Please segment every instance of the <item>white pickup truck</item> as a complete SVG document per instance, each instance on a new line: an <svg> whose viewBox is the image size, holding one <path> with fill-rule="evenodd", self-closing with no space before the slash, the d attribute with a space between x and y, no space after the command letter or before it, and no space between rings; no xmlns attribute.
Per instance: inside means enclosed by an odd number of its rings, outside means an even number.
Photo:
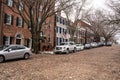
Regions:
<svg viewBox="0 0 120 80"><path fill-rule="evenodd" d="M62 43L58 46L55 47L54 52L55 53L64 53L68 54L70 52L76 52L76 44L73 42L64 42Z"/></svg>

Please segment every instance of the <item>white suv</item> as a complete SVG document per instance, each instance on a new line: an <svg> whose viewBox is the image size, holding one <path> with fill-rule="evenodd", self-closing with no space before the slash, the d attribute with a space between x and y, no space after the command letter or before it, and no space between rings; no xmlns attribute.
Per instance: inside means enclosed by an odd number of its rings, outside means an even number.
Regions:
<svg viewBox="0 0 120 80"><path fill-rule="evenodd" d="M74 42L64 42L62 43L58 46L55 47L54 53L66 53L66 54L70 52L76 52L76 46Z"/></svg>

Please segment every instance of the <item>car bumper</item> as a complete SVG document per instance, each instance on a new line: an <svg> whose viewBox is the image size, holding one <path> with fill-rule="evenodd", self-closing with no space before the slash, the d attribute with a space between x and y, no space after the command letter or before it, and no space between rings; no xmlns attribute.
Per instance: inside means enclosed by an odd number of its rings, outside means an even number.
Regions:
<svg viewBox="0 0 120 80"><path fill-rule="evenodd" d="M68 51L64 50L55 50L54 53L66 53Z"/></svg>

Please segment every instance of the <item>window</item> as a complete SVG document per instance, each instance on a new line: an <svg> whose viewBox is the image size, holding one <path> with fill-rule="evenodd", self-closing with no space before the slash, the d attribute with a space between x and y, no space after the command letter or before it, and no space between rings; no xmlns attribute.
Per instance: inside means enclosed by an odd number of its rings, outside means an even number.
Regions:
<svg viewBox="0 0 120 80"><path fill-rule="evenodd" d="M4 19L4 23L8 25L12 25L13 23L13 16L11 15L5 14Z"/></svg>
<svg viewBox="0 0 120 80"><path fill-rule="evenodd" d="M40 10L39 8L40 12L42 12L42 10L43 6L41 4L40 6Z"/></svg>
<svg viewBox="0 0 120 80"><path fill-rule="evenodd" d="M62 18L60 18L60 22L62 25Z"/></svg>
<svg viewBox="0 0 120 80"><path fill-rule="evenodd" d="M16 37L16 39L21 39L22 37L21 33L20 35L19 33Z"/></svg>
<svg viewBox="0 0 120 80"><path fill-rule="evenodd" d="M43 36L43 32L41 31L40 33L40 37L42 37Z"/></svg>
<svg viewBox="0 0 120 80"><path fill-rule="evenodd" d="M60 38L60 45L62 42L62 38Z"/></svg>
<svg viewBox="0 0 120 80"><path fill-rule="evenodd" d="M59 38L57 36L56 40L56 44L57 46L59 42Z"/></svg>
<svg viewBox="0 0 120 80"><path fill-rule="evenodd" d="M21 11L22 9L23 11L24 6L22 2L20 2L19 5L18 9Z"/></svg>
<svg viewBox="0 0 120 80"><path fill-rule="evenodd" d="M7 5L11 7L13 7L13 0L6 0Z"/></svg>
<svg viewBox="0 0 120 80"><path fill-rule="evenodd" d="M49 34L48 38L48 42L51 42L51 37L50 39L51 36Z"/></svg>
<svg viewBox="0 0 120 80"><path fill-rule="evenodd" d="M20 49L25 49L25 47L23 46L17 46L18 51Z"/></svg>
<svg viewBox="0 0 120 80"><path fill-rule="evenodd" d="M62 31L60 26L60 28L60 34Z"/></svg>
<svg viewBox="0 0 120 80"><path fill-rule="evenodd" d="M56 31L58 32L56 33L59 33L60 28L58 26Z"/></svg>
<svg viewBox="0 0 120 80"><path fill-rule="evenodd" d="M68 42L68 39L66 39L66 42Z"/></svg>
<svg viewBox="0 0 120 80"><path fill-rule="evenodd" d="M41 21L41 18L38 18L38 25Z"/></svg>
<svg viewBox="0 0 120 80"><path fill-rule="evenodd" d="M17 46L13 46L8 49L14 50L17 50Z"/></svg>
<svg viewBox="0 0 120 80"><path fill-rule="evenodd" d="M63 26L65 24L65 20L63 18Z"/></svg>
<svg viewBox="0 0 120 80"><path fill-rule="evenodd" d="M17 16L16 24L17 26L22 27L23 27L24 23L24 20L22 18L18 18Z"/></svg>
<svg viewBox="0 0 120 80"><path fill-rule="evenodd" d="M64 27L63 29L63 35L65 32Z"/></svg>
<svg viewBox="0 0 120 80"><path fill-rule="evenodd" d="M9 45L10 43L10 37L4 37L4 45Z"/></svg>
<svg viewBox="0 0 120 80"><path fill-rule="evenodd" d="M60 17L56 16L56 21L59 22L59 18Z"/></svg>

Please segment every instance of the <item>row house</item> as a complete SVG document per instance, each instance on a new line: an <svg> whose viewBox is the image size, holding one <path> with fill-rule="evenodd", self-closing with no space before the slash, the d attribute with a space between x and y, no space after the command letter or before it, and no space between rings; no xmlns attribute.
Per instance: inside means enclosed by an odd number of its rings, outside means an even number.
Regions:
<svg viewBox="0 0 120 80"><path fill-rule="evenodd" d="M28 47L31 47L32 45L32 35L27 25L20 15L19 15L15 13L9 8L8 7L8 6L14 9L16 9L16 6L14 4L14 0L0 0L0 1L4 1L6 5L2 5L4 4L0 3L0 46L13 44L17 44L24 45ZM49 17L46 21L42 28L41 34L44 35L45 39L46 40L41 40L40 50L43 50L43 48L46 50L48 50L48 48L53 48L54 46L55 41L53 40L55 40L54 37L55 39L54 34L54 22L55 24L54 19L55 17L53 16L51 17ZM25 7L21 5L23 4L20 4L20 6L17 6L19 10L21 10Z"/></svg>
<svg viewBox="0 0 120 80"><path fill-rule="evenodd" d="M4 1L6 5L3 5L1 2L0 13L0 17L1 15L0 20L0 29L2 30L0 39L1 41L0 40L1 44L0 43L1 47L3 45L18 44L25 45L29 47L31 47L32 42L31 39L31 34L27 26L24 21L21 17L21 16L18 15L14 13L11 9L6 6L8 6L15 9L16 7L14 5L14 1L12 0L2 0ZM20 9L22 9L20 5L19 8Z"/></svg>
<svg viewBox="0 0 120 80"><path fill-rule="evenodd" d="M85 26L89 26L88 24L80 20L78 20L77 25L76 27L73 22L69 22L66 18L61 17L60 15L56 14L56 15L49 17L44 24L41 31L40 35L44 36L45 39L44 40L40 40L41 43L40 48L41 51L52 50L56 45L60 45L60 43L64 42L73 41L77 43L81 43L82 44L91 42L92 38L92 36L90 30ZM24 45L30 47L32 46L32 36L30 30L29 30L27 25L20 15L18 15L11 11L7 6L8 6L15 9L14 3L13 0L2 0L5 1L7 5L2 5L0 2L0 46L12 44L19 44ZM24 8L20 6L21 7L18 6L21 11Z"/></svg>
<svg viewBox="0 0 120 80"><path fill-rule="evenodd" d="M55 18L55 32L56 30L55 35L56 38L55 41L56 42L55 45L60 45L60 43L64 42L68 42L70 40L70 36L68 27L68 23L67 19L60 16L61 15L56 15Z"/></svg>
<svg viewBox="0 0 120 80"><path fill-rule="evenodd" d="M80 44L84 44L92 42L94 39L93 34L89 28L88 28L90 25L84 21L80 20L77 20L77 21L73 23L74 22L69 21L65 18L62 17L58 14L56 14L55 19L55 32L56 30L55 37L56 37L55 42L56 42L55 47L57 45L61 45L59 44L63 42L74 41L76 43Z"/></svg>
<svg viewBox="0 0 120 80"><path fill-rule="evenodd" d="M40 35L44 36L45 39L44 40L40 40L41 43L40 48L41 51L50 51L54 49L55 43L55 16L52 16L48 18L44 24L42 28L42 34Z"/></svg>
<svg viewBox="0 0 120 80"><path fill-rule="evenodd" d="M81 20L77 20L77 24L76 29L77 27L76 34L77 37L76 38L76 43L84 44L93 42L94 41L94 37L92 32L89 28L90 26L91 25L86 22Z"/></svg>

